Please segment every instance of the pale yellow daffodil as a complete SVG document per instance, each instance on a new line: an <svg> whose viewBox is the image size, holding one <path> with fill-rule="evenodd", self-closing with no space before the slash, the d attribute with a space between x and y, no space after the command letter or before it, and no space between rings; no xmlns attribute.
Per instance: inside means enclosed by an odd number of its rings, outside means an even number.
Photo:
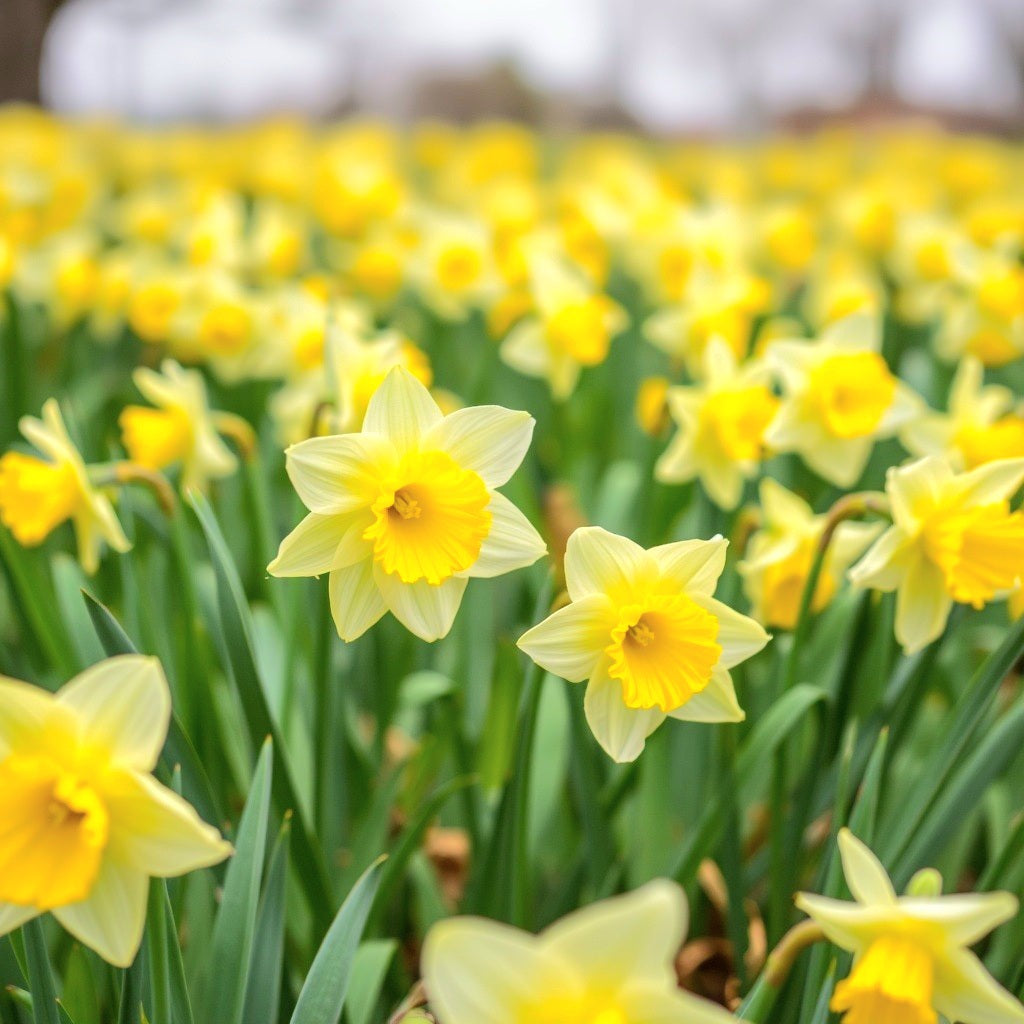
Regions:
<svg viewBox="0 0 1024 1024"><path fill-rule="evenodd" d="M119 419L124 444L132 462L157 471L179 463L182 467L181 484L184 489L205 490L210 480L229 476L237 467L237 460L217 432L216 415L209 408L206 386L201 374L195 370L187 370L169 358L162 363L160 372L143 367L135 369L133 379L140 392L152 403L153 407L130 405L123 410Z"/></svg>
<svg viewBox="0 0 1024 1024"><path fill-rule="evenodd" d="M819 476L839 487L852 487L862 475L876 440L890 436L919 412L920 399L891 372L879 350L881 338L877 321L870 316L854 315L830 325L817 341L775 341L769 345L766 355L782 382L783 404L766 434L766 444L780 452L796 451Z"/></svg>
<svg viewBox="0 0 1024 1024"><path fill-rule="evenodd" d="M201 821L191 805L151 776L167 734L171 711L170 691L158 660L131 654L106 660L81 673L56 694L0 676L0 880L0 935L48 911L74 936L116 967L128 967L141 945L150 877L174 877L222 861L232 850L215 829Z"/></svg>
<svg viewBox="0 0 1024 1024"><path fill-rule="evenodd" d="M728 669L757 653L770 639L761 626L712 597L725 563L727 541L722 538L676 542L646 550L630 540L593 526L577 529L569 538L565 560L566 583L571 602L520 637L519 645L540 667L571 682L589 680L584 704L588 723L601 746L617 762L635 761L649 736L667 717L697 722L735 722L744 719Z"/></svg>
<svg viewBox="0 0 1024 1024"><path fill-rule="evenodd" d="M792 629L796 626L802 598L827 518L826 514L816 515L806 501L771 478L763 478L759 490L762 524L750 539L745 559L738 566L754 618L769 627ZM846 521L839 524L828 547L810 606L812 612L819 612L830 602L840 586L846 569L882 530L882 523L859 523Z"/></svg>
<svg viewBox="0 0 1024 1024"><path fill-rule="evenodd" d="M369 401L361 432L310 439L287 449L287 473L310 513L283 542L268 571L277 576L311 576L329 573L331 608L340 637L354 641L390 610L411 632L430 642L448 634L470 577L492 577L530 565L545 553L544 542L523 514L496 489L510 479L529 447L535 421L527 414L496 406L468 407L445 416L425 387L406 368L394 367Z"/></svg>
<svg viewBox="0 0 1024 1024"><path fill-rule="evenodd" d="M120 553L131 548L107 495L91 483L85 463L68 433L56 399L49 399L43 406L42 419L26 416L18 423L21 432L46 458L11 451L0 457L0 520L23 546L39 545L61 524L70 520L74 525L80 562L87 573L95 573L104 542Z"/></svg>
<svg viewBox="0 0 1024 1024"><path fill-rule="evenodd" d="M940 895L941 881L930 872L922 873L911 882L910 894L898 897L887 873L874 854L847 829L841 830L838 840L844 871L854 903L805 893L798 894L796 904L821 927L830 941L855 955L851 974L837 984L829 1007L844 1014L842 1024L937 1024L937 1014L961 1024L1013 1024L1024 1020L1024 1007L992 978L969 946L1017 913L1018 899L1006 892Z"/></svg>
<svg viewBox="0 0 1024 1024"><path fill-rule="evenodd" d="M570 914L537 936L481 917L450 918L435 925L427 935L422 956L422 974L431 1010L441 1024L687 1024L725 1024L736 1019L724 1009L678 988L673 963L687 931L688 910L684 893L673 883L659 879L632 893L606 900Z"/></svg>
<svg viewBox="0 0 1024 1024"><path fill-rule="evenodd" d="M742 498L744 481L756 473L764 452L764 435L778 408L778 401L772 392L770 370L765 363L755 360L739 365L732 350L723 339L713 338L705 351L703 381L693 386L669 388L667 399L669 411L679 430L655 466L655 479L668 483L683 482L698 478L707 494L721 509L734 509Z"/></svg>
<svg viewBox="0 0 1024 1024"><path fill-rule="evenodd" d="M908 423L901 432L900 438L905 447L916 456L947 455L956 468L972 469L984 463L998 459L1024 457L1024 415L1014 410L1015 400L1012 390L1000 385L984 385L984 368L981 361L971 356L964 356L958 367L948 396L948 412L927 411Z"/></svg>
<svg viewBox="0 0 1024 1024"><path fill-rule="evenodd" d="M895 632L908 654L920 649L942 634L954 601L979 607L1008 595L1024 577L1024 512L1010 512L1010 500L1024 481L1024 458L989 462L969 472L956 474L947 459L934 455L888 471L885 488L891 504L893 523L850 572L850 578L856 586L897 593Z"/></svg>

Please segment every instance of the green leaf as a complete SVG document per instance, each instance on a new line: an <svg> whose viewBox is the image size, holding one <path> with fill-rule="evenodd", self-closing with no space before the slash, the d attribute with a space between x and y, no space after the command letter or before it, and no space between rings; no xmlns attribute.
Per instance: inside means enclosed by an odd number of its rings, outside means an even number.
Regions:
<svg viewBox="0 0 1024 1024"><path fill-rule="evenodd" d="M381 858L366 871L356 883L338 913L314 960L300 994L290 1024L338 1024L345 1004L350 977L356 958L356 953L379 886L385 859Z"/></svg>
<svg viewBox="0 0 1024 1024"><path fill-rule="evenodd" d="M272 742L268 738L263 747L239 826L235 853L227 869L222 903L214 925L206 982L205 1019L223 1024L241 1024L250 974L260 889L267 843L273 769Z"/></svg>
<svg viewBox="0 0 1024 1024"><path fill-rule="evenodd" d="M237 573L222 533L205 498L194 492L189 499L205 534L216 575L222 629L231 671L249 728L250 738L255 747L267 736L273 737L274 774L274 794L280 813L292 812L294 825L294 853L298 875L313 915L325 927L334 902L329 878L320 848L316 845L309 830L291 770L284 753L286 747L271 714L267 697L255 658L250 614Z"/></svg>
<svg viewBox="0 0 1024 1024"><path fill-rule="evenodd" d="M60 1024L55 983L40 919L36 918L22 926L24 936L29 988L32 998L33 1017L35 1024Z"/></svg>
<svg viewBox="0 0 1024 1024"><path fill-rule="evenodd" d="M380 996L387 971L398 948L397 940L371 940L362 944L356 952L345 1009L345 1016L350 1024L374 1024L373 1015Z"/></svg>

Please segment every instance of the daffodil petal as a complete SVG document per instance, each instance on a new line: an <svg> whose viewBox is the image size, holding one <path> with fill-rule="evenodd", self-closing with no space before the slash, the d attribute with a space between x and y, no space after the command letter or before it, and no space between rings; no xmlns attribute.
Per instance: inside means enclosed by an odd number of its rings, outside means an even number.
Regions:
<svg viewBox="0 0 1024 1024"><path fill-rule="evenodd" d="M641 1021L646 1024L736 1024L736 1017L722 1007L683 990L659 989L640 987L629 987L616 997L617 1003L629 1021Z"/></svg>
<svg viewBox="0 0 1024 1024"><path fill-rule="evenodd" d="M32 907L23 907L0 903L0 937L8 934L39 915L39 911Z"/></svg>
<svg viewBox="0 0 1024 1024"><path fill-rule="evenodd" d="M518 645L535 662L547 671L571 682L580 682L593 674L608 642L617 617L611 600L603 594L590 594L554 612L546 619L526 632L518 641Z"/></svg>
<svg viewBox="0 0 1024 1024"><path fill-rule="evenodd" d="M115 967L126 968L131 965L141 944L144 926L149 882L146 873L119 863L109 856L104 861L89 896L85 901L55 909L53 914L65 929Z"/></svg>
<svg viewBox="0 0 1024 1024"><path fill-rule="evenodd" d="M849 572L850 579L854 586L882 591L892 591L900 585L911 562L917 557L915 541L900 526L892 526L878 538L861 559Z"/></svg>
<svg viewBox="0 0 1024 1024"><path fill-rule="evenodd" d="M77 713L84 742L108 753L117 765L149 772L155 766L166 738L171 714L170 691L160 663L156 658L138 655L123 655L102 661L77 675L57 695L57 702Z"/></svg>
<svg viewBox="0 0 1024 1024"><path fill-rule="evenodd" d="M60 713L53 695L40 688L21 681L0 676L0 707L4 708L0 719L0 758L4 757L13 749L36 742L52 716ZM67 716L67 730L73 730L75 723Z"/></svg>
<svg viewBox="0 0 1024 1024"><path fill-rule="evenodd" d="M391 369L384 381L370 399L362 428L365 434L379 434L388 439L400 453L419 442L421 437L442 421L442 413L426 387L410 372L403 367L397 366Z"/></svg>
<svg viewBox="0 0 1024 1024"><path fill-rule="evenodd" d="M565 573L569 595L573 601L592 593L613 593L630 588L637 577L652 574L654 563L646 551L633 541L597 527L583 527L574 531L568 541L565 559Z"/></svg>
<svg viewBox="0 0 1024 1024"><path fill-rule="evenodd" d="M709 540L689 540L660 545L650 549L649 553L656 563L662 575L670 579L687 593L712 596L725 565L728 541L719 535Z"/></svg>
<svg viewBox="0 0 1024 1024"><path fill-rule="evenodd" d="M771 477L764 477L759 484L759 498L765 522L790 530L797 526L810 526L814 518L813 511L808 503L795 493L789 490Z"/></svg>
<svg viewBox="0 0 1024 1024"><path fill-rule="evenodd" d="M396 459L394 447L388 439L378 434L366 433L311 438L289 448L286 453L286 466L290 480L302 501L310 511L324 515L344 514L371 505L379 493L381 471Z"/></svg>
<svg viewBox="0 0 1024 1024"><path fill-rule="evenodd" d="M712 597L697 594L691 596L699 606L715 616L718 622L717 642L723 649L717 666L726 669L731 668L759 652L769 641L770 637L763 627L753 619L738 612Z"/></svg>
<svg viewBox="0 0 1024 1024"><path fill-rule="evenodd" d="M477 473L489 488L499 487L508 481L522 462L531 442L536 421L527 413L493 405L462 408L448 415L422 438L422 446L426 449L435 447L448 453L463 468Z"/></svg>
<svg viewBox="0 0 1024 1024"><path fill-rule="evenodd" d="M894 522L905 529L914 531L923 517L934 507L945 486L952 478L952 472L945 458L935 456L918 460L908 465L889 469L886 479L886 492L890 497Z"/></svg>
<svg viewBox="0 0 1024 1024"><path fill-rule="evenodd" d="M519 324L506 336L500 348L500 356L505 363L522 374L533 377L547 377L551 362L550 350L546 342L542 325L537 320L529 319Z"/></svg>
<svg viewBox="0 0 1024 1024"><path fill-rule="evenodd" d="M331 569L342 537L351 521L351 515L323 515L310 512L281 542L277 555L268 567L268 572L277 577L300 577L317 576Z"/></svg>
<svg viewBox="0 0 1024 1024"><path fill-rule="evenodd" d="M587 687L584 704L587 721L597 741L610 757L618 763L625 763L636 760L644 748L646 739L665 719L665 713L656 708L646 709L634 709L627 706L623 700L621 683L609 677L602 665L591 677Z"/></svg>
<svg viewBox="0 0 1024 1024"><path fill-rule="evenodd" d="M1007 1024L1024 1021L1024 1007L990 975L978 958L968 950L963 949L947 954L935 974L933 1000L936 1008L949 1020L966 1021L972 1024Z"/></svg>
<svg viewBox="0 0 1024 1024"><path fill-rule="evenodd" d="M681 945L687 928L688 912L685 896L679 886L660 878L628 894L601 901L569 915L548 928L539 938L545 954L560 957L579 970L585 983L594 991L607 987L611 991L631 983L660 985L664 991L671 991L675 978L671 965Z"/></svg>
<svg viewBox="0 0 1024 1024"><path fill-rule="evenodd" d="M939 568L922 556L910 563L897 593L895 625L895 634L907 654L915 653L937 638L944 630L953 602L946 590L943 574Z"/></svg>
<svg viewBox="0 0 1024 1024"><path fill-rule="evenodd" d="M489 578L531 565L546 553L546 545L537 531L522 512L505 496L494 492L488 507L491 517L490 531L483 542L477 559L465 574L470 577Z"/></svg>
<svg viewBox="0 0 1024 1024"><path fill-rule="evenodd" d="M404 626L421 639L432 642L446 636L451 628L461 603L467 583L467 578L452 577L435 586L424 580L406 584L393 575L386 573L374 562L373 578L387 607Z"/></svg>
<svg viewBox="0 0 1024 1024"><path fill-rule="evenodd" d="M844 828L838 834L838 844L846 880L851 892L856 900L863 905L896 904L896 894L888 874L873 852L848 829Z"/></svg>
<svg viewBox="0 0 1024 1024"><path fill-rule="evenodd" d="M901 913L893 906L866 907L859 904L806 893L798 893L795 900L796 906L807 914L820 926L831 941L842 948L855 953L861 952L887 927L903 919Z"/></svg>
<svg viewBox="0 0 1024 1024"><path fill-rule="evenodd" d="M1011 499L1024 482L1024 458L996 460L986 463L967 473L960 480L962 500L974 505L982 505Z"/></svg>
<svg viewBox="0 0 1024 1024"><path fill-rule="evenodd" d="M999 925L1013 918L1018 910L1018 898L1007 892L987 892L983 893L960 893L945 895L938 898L904 897L900 900L901 907L913 917L934 922L941 926L944 934L955 944L965 946L973 945Z"/></svg>
<svg viewBox="0 0 1024 1024"><path fill-rule="evenodd" d="M542 997L546 990L559 995L571 990L577 983L568 967L555 958L544 955L535 937L503 924L477 918L457 918L440 921L430 930L424 943L421 970L432 1008L446 1024L518 1024L523 1018L521 1013L531 1001Z"/></svg>
<svg viewBox="0 0 1024 1024"><path fill-rule="evenodd" d="M669 712L669 716L678 720L708 723L726 723L743 721L746 716L739 704L732 678L728 671L716 668L705 688L677 709Z"/></svg>
<svg viewBox="0 0 1024 1024"><path fill-rule="evenodd" d="M111 814L112 829L111 840L117 851L118 859L127 866L155 877L176 877L191 871L218 863L231 854L231 847L215 828L203 822L190 804L150 776L142 773L119 772L106 781L103 795Z"/></svg>
<svg viewBox="0 0 1024 1024"><path fill-rule="evenodd" d="M329 595L331 611L338 634L345 642L352 642L374 625L385 613L388 607L375 580L372 559L367 558L346 567L332 570L329 579Z"/></svg>

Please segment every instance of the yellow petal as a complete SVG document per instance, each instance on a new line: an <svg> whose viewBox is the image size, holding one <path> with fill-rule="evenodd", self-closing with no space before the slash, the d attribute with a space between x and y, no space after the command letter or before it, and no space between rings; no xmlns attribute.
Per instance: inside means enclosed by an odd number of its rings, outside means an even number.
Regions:
<svg viewBox="0 0 1024 1024"><path fill-rule="evenodd" d="M382 384L370 399L363 425L363 432L378 434L390 440L400 454L418 443L422 435L442 421L442 413L427 389L415 376L403 367L397 366L391 369Z"/></svg>
<svg viewBox="0 0 1024 1024"><path fill-rule="evenodd" d="M537 531L522 512L503 495L495 492L491 494L491 500L487 507L491 520L489 532L483 541L477 559L464 574L474 578L490 578L531 565L544 555L548 549Z"/></svg>
<svg viewBox="0 0 1024 1024"><path fill-rule="evenodd" d="M958 950L945 957L936 970L933 999L936 1007L948 1020L966 1021L972 1024L1011 1024L1024 1021L1024 1007L990 975L978 958L968 950Z"/></svg>
<svg viewBox="0 0 1024 1024"><path fill-rule="evenodd" d="M631 590L637 579L656 576L656 566L649 554L633 541L597 527L583 527L574 531L568 541L565 559L565 572L569 595L573 601L589 594L604 593L613 596Z"/></svg>
<svg viewBox="0 0 1024 1024"><path fill-rule="evenodd" d="M374 625L387 612L387 605L374 579L373 560L369 557L351 565L331 571L329 582L329 595L331 611L338 634L345 642L352 642Z"/></svg>
<svg viewBox="0 0 1024 1024"><path fill-rule="evenodd" d="M430 643L446 636L450 630L461 603L468 579L452 576L436 586L424 580L406 584L396 577L382 571L379 565L374 563L373 578L387 607L404 626L417 636Z"/></svg>
<svg viewBox="0 0 1024 1024"><path fill-rule="evenodd" d="M677 720L708 723L726 723L743 721L746 716L739 704L730 672L723 669L715 669L706 687L688 700L680 707L670 712L668 716Z"/></svg>
<svg viewBox="0 0 1024 1024"><path fill-rule="evenodd" d="M587 721L597 741L610 757L618 763L626 763L636 760L644 748L646 739L665 719L665 713L658 708L634 709L627 706L623 699L621 683L609 677L603 664L591 677L587 687L584 705Z"/></svg>
<svg viewBox="0 0 1024 1024"><path fill-rule="evenodd" d="M717 619L718 623L717 642L723 649L717 666L727 669L731 668L759 652L769 642L770 637L763 627L753 619L736 611L718 600L702 595L694 595L693 601Z"/></svg>
<svg viewBox="0 0 1024 1024"><path fill-rule="evenodd" d="M170 691L158 659L137 655L124 655L105 660L79 674L59 692L58 703L75 711L80 723L81 741L85 747L100 751L118 765L148 772L155 766L166 738L171 712Z"/></svg>
<svg viewBox="0 0 1024 1024"><path fill-rule="evenodd" d="M277 577L301 577L316 576L358 560L360 555L368 557L371 546L361 538L366 526L366 518L356 513L328 516L310 512L281 543L278 554L268 567L268 572Z"/></svg>
<svg viewBox="0 0 1024 1024"><path fill-rule="evenodd" d="M447 452L463 468L477 473L489 488L499 487L509 480L524 458L532 439L535 421L528 413L491 405L462 408L450 414L426 433L422 440L423 449L435 448Z"/></svg>
<svg viewBox="0 0 1024 1024"><path fill-rule="evenodd" d="M884 868L872 851L846 828L842 828L838 836L838 844L846 880L852 894L859 903L870 906L878 904L889 905L896 903L896 895L889 877Z"/></svg>
<svg viewBox="0 0 1024 1024"><path fill-rule="evenodd" d="M933 922L941 926L943 933L953 944L967 946L973 945L999 925L1012 919L1017 913L1019 904L1017 898L1008 892L990 892L986 893L959 893L946 895L935 898L906 897L900 898L900 906L910 915L916 918Z"/></svg>
<svg viewBox="0 0 1024 1024"><path fill-rule="evenodd" d="M579 682L592 676L608 643L611 632L617 620L617 615L610 599L605 594L590 594L558 610L520 637L518 645L530 658L547 671L571 682Z"/></svg>
<svg viewBox="0 0 1024 1024"><path fill-rule="evenodd" d="M0 676L0 759L20 747L38 744L42 735L54 717L62 717L67 735L74 735L75 723L66 713L62 715L52 694L42 689L20 681Z"/></svg>
<svg viewBox="0 0 1024 1024"><path fill-rule="evenodd" d="M719 535L709 540L689 540L660 545L649 549L648 553L654 560L663 577L668 578L688 594L701 594L711 597L724 568L729 541Z"/></svg>
<svg viewBox="0 0 1024 1024"><path fill-rule="evenodd" d="M380 477L397 459L393 445L384 437L372 434L348 434L311 438L289 448L285 454L288 476L303 502L310 511L324 515L339 515L369 507L378 495Z"/></svg>
<svg viewBox="0 0 1024 1024"><path fill-rule="evenodd" d="M897 594L895 634L907 654L913 654L940 636L944 629L953 603L945 588L945 579L941 570L923 557L917 557L909 564Z"/></svg>

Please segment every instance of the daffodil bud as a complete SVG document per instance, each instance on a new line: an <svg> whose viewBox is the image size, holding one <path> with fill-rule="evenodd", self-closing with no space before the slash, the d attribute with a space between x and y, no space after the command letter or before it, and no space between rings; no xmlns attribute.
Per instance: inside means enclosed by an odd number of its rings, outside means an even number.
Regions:
<svg viewBox="0 0 1024 1024"><path fill-rule="evenodd" d="M943 879L941 873L933 868L925 868L915 873L911 879L906 891L908 896L917 897L933 898L941 895L943 888Z"/></svg>

